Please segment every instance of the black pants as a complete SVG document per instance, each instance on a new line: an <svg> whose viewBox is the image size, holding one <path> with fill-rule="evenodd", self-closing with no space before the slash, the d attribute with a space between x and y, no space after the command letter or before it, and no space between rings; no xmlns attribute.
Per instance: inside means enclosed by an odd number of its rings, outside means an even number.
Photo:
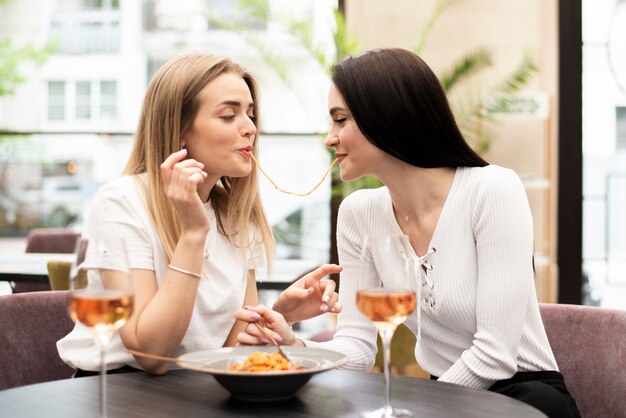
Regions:
<svg viewBox="0 0 626 418"><path fill-rule="evenodd" d="M126 365L120 368L109 370L107 370L107 374L113 374L133 372L138 372L142 370ZM92 371L80 369L77 369L73 377L75 378L93 376L99 375L99 371Z"/></svg>
<svg viewBox="0 0 626 418"><path fill-rule="evenodd" d="M580 414L575 401L566 387L562 374L556 371L540 371L538 372L519 372L509 379L499 381L493 384L488 390L499 393L517 399L530 405L541 411L551 418L580 418ZM438 378L431 375L431 379L435 380Z"/></svg>

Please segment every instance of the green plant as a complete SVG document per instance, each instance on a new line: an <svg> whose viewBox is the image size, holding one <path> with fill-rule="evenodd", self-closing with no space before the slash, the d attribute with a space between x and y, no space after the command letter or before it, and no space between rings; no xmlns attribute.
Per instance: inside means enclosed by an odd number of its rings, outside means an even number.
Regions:
<svg viewBox="0 0 626 418"><path fill-rule="evenodd" d="M56 42L51 42L40 48L37 48L31 45L19 46L15 46L10 38L0 39L0 96L4 96L14 94L16 86L27 80L23 74L23 65L29 62L39 65L41 65L56 48Z"/></svg>
<svg viewBox="0 0 626 418"><path fill-rule="evenodd" d="M451 100L451 104L461 131L468 142L480 155L488 151L491 141L488 131L484 127L495 121L490 113L484 111L485 101L497 96L506 99L526 85L538 69L530 53L525 52L516 68L500 82L477 91L459 96L455 96L456 100ZM449 97L464 84L469 84L474 76L493 66L493 54L487 47L479 47L464 54L453 62L449 69L440 73L439 78L444 89ZM346 28L345 21L339 12L337 12L335 37L336 61L347 55L359 52L354 38ZM466 0L439 0L420 33L413 51L420 55L435 24L448 8L458 4ZM333 182L333 196L339 196L344 197L355 190L363 188L373 188L381 185L378 180L366 177L350 183ZM335 170L333 179L338 179L338 174Z"/></svg>
<svg viewBox="0 0 626 418"><path fill-rule="evenodd" d="M346 56L356 54L360 52L356 39L348 29L343 14L338 10L334 10L334 17L335 30L333 34L334 48L334 53L331 60L324 54L318 46L313 45L311 35L311 27L309 22L292 22L291 27L292 33L298 37L303 45L315 56L329 75L333 65ZM334 166L331 175L331 199L335 200L339 202L346 196L355 190L367 188L376 188L381 186L381 182L376 178L372 176L366 176L351 182L343 182L340 178L340 173L338 165ZM333 154L332 150L328 151Z"/></svg>
<svg viewBox="0 0 626 418"><path fill-rule="evenodd" d="M465 138L472 148L480 154L487 153L492 139L485 127L496 122L489 112L485 111L485 105L495 97L499 98L498 102L503 103L527 84L538 69L530 53L525 52L514 70L503 80L493 86L460 96L455 96L456 100L451 100L451 106L458 124ZM450 70L439 76L447 95L451 96L457 86L492 65L490 52L482 47L466 54L454 63Z"/></svg>
<svg viewBox="0 0 626 418"><path fill-rule="evenodd" d="M23 73L23 66L28 63L33 63L40 66L57 48L57 42L52 41L39 48L29 45L16 46L9 37L0 38L0 96L4 96L13 94L17 86L27 80ZM0 0L0 6L9 1L10 0Z"/></svg>

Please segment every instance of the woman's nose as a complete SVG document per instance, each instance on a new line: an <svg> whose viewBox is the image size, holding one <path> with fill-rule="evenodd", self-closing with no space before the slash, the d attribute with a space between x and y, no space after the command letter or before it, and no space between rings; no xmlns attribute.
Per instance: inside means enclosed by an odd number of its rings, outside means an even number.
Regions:
<svg viewBox="0 0 626 418"><path fill-rule="evenodd" d="M255 124L250 120L245 124L240 131L240 135L245 137L248 136L253 136L255 135L257 130Z"/></svg>
<svg viewBox="0 0 626 418"><path fill-rule="evenodd" d="M328 135L324 142L325 142L325 146L331 148L336 146L339 142L338 134L337 136L336 134L331 132Z"/></svg>

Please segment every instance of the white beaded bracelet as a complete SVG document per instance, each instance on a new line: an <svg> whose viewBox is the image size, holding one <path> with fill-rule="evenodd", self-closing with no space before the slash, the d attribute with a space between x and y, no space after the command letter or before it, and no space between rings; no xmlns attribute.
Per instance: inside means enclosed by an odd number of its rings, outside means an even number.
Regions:
<svg viewBox="0 0 626 418"><path fill-rule="evenodd" d="M173 264L169 264L168 267L173 270L180 273L190 275L199 279L201 279L201 274L192 272L187 270L182 269L172 265Z"/></svg>

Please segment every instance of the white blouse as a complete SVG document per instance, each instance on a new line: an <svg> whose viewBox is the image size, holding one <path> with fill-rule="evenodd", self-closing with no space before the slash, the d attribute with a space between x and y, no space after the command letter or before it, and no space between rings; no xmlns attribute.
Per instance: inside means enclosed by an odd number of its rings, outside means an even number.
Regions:
<svg viewBox="0 0 626 418"><path fill-rule="evenodd" d="M558 370L541 320L535 289L532 263L533 245L533 225L527 197L520 178L511 170L492 165L481 168L458 167L426 254L416 255L410 245L405 245L402 231L395 219L390 195L386 188L357 191L346 198L340 207L337 232L340 264L345 268L341 274L339 300L345 308L338 316L337 331L332 341L323 343L305 342L309 346L318 346L342 352L349 357L348 369L368 369L373 365L376 351L376 331L372 323L358 311L355 302L356 289L368 287L416 287L408 281L420 281L419 309L409 317L405 324L420 337L415 350L416 359L423 369L443 381L486 389L496 381L506 379L519 371ZM417 266L418 274L406 274L406 256Z"/></svg>

